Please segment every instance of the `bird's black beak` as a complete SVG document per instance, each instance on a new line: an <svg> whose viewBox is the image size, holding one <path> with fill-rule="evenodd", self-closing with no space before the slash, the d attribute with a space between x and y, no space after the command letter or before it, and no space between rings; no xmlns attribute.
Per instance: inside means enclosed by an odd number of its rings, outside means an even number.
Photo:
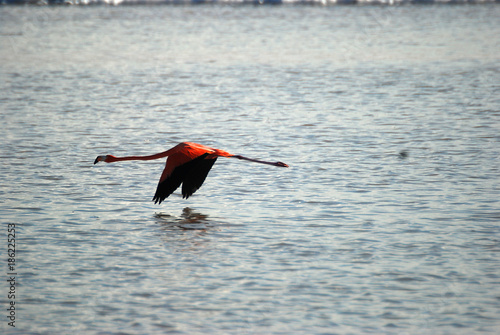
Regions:
<svg viewBox="0 0 500 335"><path fill-rule="evenodd" d="M99 157L97 157L94 162L94 165L98 163L99 161Z"/></svg>

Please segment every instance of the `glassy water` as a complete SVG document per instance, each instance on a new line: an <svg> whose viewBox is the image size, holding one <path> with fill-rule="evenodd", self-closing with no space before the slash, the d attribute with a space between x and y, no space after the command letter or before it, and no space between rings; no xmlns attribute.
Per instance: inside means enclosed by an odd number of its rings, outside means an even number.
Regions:
<svg viewBox="0 0 500 335"><path fill-rule="evenodd" d="M500 204L499 200L500 114L499 25L500 9L497 5L459 6L204 6L0 7L0 93L2 130L0 180L3 253L7 251L8 224L16 225L15 299L8 298L8 280L1 280L2 331L23 334L423 334L465 334L494 333L500 325ZM201 189L186 201L176 193L159 206L151 202L164 161L92 164L97 154L144 155L164 151L182 141L192 141L255 158L285 161L291 168L284 169L220 158ZM16 302L15 329L8 325L9 302ZM7 256L3 256L3 278L9 279Z"/></svg>

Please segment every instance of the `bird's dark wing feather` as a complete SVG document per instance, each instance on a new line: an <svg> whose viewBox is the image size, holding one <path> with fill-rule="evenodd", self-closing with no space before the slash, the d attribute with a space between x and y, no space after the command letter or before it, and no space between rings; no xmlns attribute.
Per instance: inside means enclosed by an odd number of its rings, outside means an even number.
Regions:
<svg viewBox="0 0 500 335"><path fill-rule="evenodd" d="M209 159L202 159L189 170L186 175L182 185L182 192L183 198L187 198L186 199L194 193L201 187L209 172L212 167L216 161L217 157Z"/></svg>
<svg viewBox="0 0 500 335"><path fill-rule="evenodd" d="M216 160L216 158L210 159L204 159L208 156L208 152L186 163L175 168L169 176L158 184L156 192L153 198L154 202L159 204L163 201L179 187L182 183L183 185L182 190L183 198L187 198L193 194L196 190L200 188L205 179Z"/></svg>

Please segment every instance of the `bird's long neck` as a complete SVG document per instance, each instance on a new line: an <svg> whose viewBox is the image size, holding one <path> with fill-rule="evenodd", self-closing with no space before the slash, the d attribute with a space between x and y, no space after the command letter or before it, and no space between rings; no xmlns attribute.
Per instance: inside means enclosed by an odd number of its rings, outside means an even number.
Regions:
<svg viewBox="0 0 500 335"><path fill-rule="evenodd" d="M171 150L168 150L164 152L151 155L143 156L133 156L117 157L110 155L109 154L106 158L106 162L110 163L113 162L121 161L140 160L153 160L169 156L171 154Z"/></svg>
<svg viewBox="0 0 500 335"><path fill-rule="evenodd" d="M241 160L245 160L257 163L270 165L284 167L288 167L288 165L284 163L280 162L273 162L265 161L249 158L239 155L232 155L231 158L236 158Z"/></svg>

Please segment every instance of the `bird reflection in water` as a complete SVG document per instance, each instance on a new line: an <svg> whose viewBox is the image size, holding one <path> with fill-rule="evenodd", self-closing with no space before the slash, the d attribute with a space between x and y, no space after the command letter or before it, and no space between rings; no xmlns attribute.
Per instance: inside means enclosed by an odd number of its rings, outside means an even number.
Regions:
<svg viewBox="0 0 500 335"><path fill-rule="evenodd" d="M169 214L159 213L155 214L155 218L158 223L164 225L165 228L177 228L189 230L204 230L208 228L213 226L213 223L208 219L208 215L203 214L196 212L192 209L186 206L180 216L174 216Z"/></svg>

